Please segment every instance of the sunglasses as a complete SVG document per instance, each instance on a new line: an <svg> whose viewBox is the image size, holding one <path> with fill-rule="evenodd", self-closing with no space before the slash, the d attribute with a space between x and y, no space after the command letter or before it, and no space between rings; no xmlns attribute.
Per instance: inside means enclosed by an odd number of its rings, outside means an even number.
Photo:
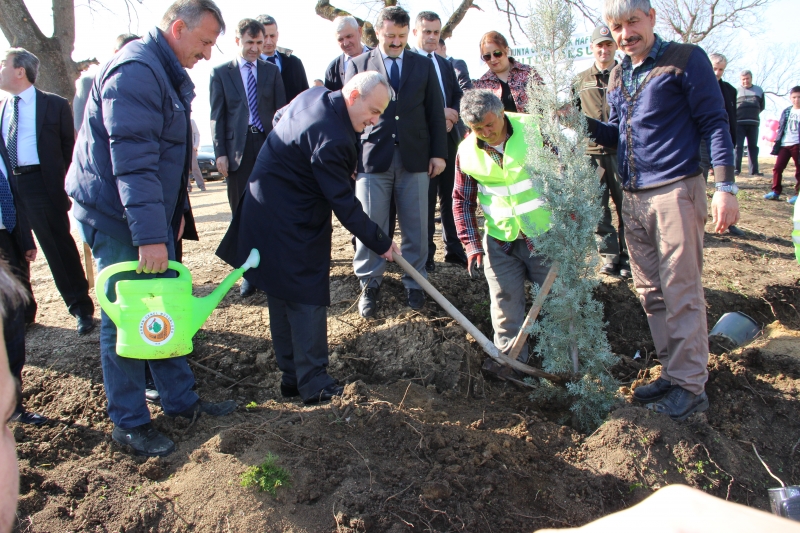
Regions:
<svg viewBox="0 0 800 533"><path fill-rule="evenodd" d="M484 54L480 57L486 62L488 62L491 58L493 56L496 58L501 58L504 54L504 52L500 50L495 50L491 53Z"/></svg>

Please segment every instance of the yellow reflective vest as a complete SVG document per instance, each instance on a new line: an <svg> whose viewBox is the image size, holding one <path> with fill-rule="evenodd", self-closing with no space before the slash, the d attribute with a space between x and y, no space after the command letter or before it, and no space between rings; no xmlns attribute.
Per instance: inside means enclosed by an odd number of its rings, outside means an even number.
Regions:
<svg viewBox="0 0 800 533"><path fill-rule="evenodd" d="M478 184L478 201L483 211L485 219L485 231L491 236L502 241L511 242L517 238L522 228L521 217L525 219L525 235L535 236L549 230L551 213L535 188L525 168L528 145L526 141L526 127L536 127L534 119L531 115L512 113L505 113L514 131L505 144L502 169L487 152L478 146L478 140L474 132L467 136L459 146L458 153L461 171L471 176ZM537 143L541 148L542 142L537 130Z"/></svg>

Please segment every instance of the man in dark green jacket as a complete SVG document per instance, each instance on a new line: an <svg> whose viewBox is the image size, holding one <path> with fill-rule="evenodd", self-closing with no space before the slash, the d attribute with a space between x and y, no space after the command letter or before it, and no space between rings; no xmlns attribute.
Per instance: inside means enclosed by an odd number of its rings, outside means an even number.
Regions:
<svg viewBox="0 0 800 533"><path fill-rule="evenodd" d="M628 253L625 241L622 217L622 187L617 168L617 156L615 148L610 148L588 141L587 153L598 173L600 184L604 187L602 199L603 215L597 226L596 235L598 250L604 261L601 273L612 276L618 275L625 279L631 278ZM606 26L600 25L592 32L591 47L595 61L590 68L578 74L574 87L576 105L589 117L607 123L609 116L609 108L607 100L607 89L610 72L616 65L615 54L618 48ZM609 206L609 197L613 200L617 215L618 228L614 227Z"/></svg>

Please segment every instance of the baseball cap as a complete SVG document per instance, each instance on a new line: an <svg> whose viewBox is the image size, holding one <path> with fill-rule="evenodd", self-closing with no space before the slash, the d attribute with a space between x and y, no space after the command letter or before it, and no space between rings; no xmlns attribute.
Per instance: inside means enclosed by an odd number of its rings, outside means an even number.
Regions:
<svg viewBox="0 0 800 533"><path fill-rule="evenodd" d="M613 41L610 31L606 25L600 25L594 29L592 34L591 39L592 44L596 44L600 42L607 41Z"/></svg>

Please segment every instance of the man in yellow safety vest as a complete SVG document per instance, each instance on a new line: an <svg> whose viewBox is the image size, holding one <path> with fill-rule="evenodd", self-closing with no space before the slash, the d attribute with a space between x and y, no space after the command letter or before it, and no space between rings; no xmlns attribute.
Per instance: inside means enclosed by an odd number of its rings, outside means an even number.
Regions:
<svg viewBox="0 0 800 533"><path fill-rule="evenodd" d="M550 213L524 167L528 146L526 139L526 126L535 125L534 116L504 112L502 101L489 90L475 90L464 93L460 107L461 116L472 131L459 146L456 162L455 184L453 194L453 211L459 238L465 246L468 257L468 270L474 277L477 269L483 266L489 287L495 345L503 352L508 352L523 323L525 316L525 279L541 286L549 270L544 258L535 254L531 238L548 230L550 226ZM485 221L483 239L479 231L476 213L478 205L482 209ZM534 227L524 234L521 225L521 216L525 219L527 227ZM523 351L519 360L527 360L527 352ZM536 142L542 146L540 137Z"/></svg>

